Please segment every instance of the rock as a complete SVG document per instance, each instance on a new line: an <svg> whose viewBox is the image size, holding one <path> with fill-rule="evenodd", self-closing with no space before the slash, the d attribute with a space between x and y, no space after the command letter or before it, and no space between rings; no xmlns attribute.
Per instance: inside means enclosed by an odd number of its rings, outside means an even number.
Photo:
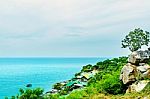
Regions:
<svg viewBox="0 0 150 99"><path fill-rule="evenodd" d="M140 75L142 79L149 78L150 78L150 66L147 64L143 64L139 66L137 66L138 74L139 75Z"/></svg>
<svg viewBox="0 0 150 99"><path fill-rule="evenodd" d="M147 79L150 79L150 65L148 65L148 61L150 61L150 47L148 50L142 51L135 51L130 54L128 58L128 63L124 66L123 67L121 71L120 77L120 81L121 79L124 85L125 84L128 89L126 90L127 94L129 92L139 92L145 89L149 89L150 88L150 80ZM147 87L148 85L149 87Z"/></svg>
<svg viewBox="0 0 150 99"><path fill-rule="evenodd" d="M144 80L140 81L138 83L138 81L129 86L126 92L127 93L135 92L139 92L145 89L146 87L150 82L149 80Z"/></svg>
<svg viewBox="0 0 150 99"><path fill-rule="evenodd" d="M150 78L150 66L149 65L144 63L142 64L140 64L140 66L133 65L130 63L129 63L125 65L122 69L120 76L120 80L124 81L123 82L123 84L130 84L136 81L141 79Z"/></svg>
<svg viewBox="0 0 150 99"><path fill-rule="evenodd" d="M32 87L32 84L27 84L26 87Z"/></svg>
<svg viewBox="0 0 150 99"><path fill-rule="evenodd" d="M137 70L138 70L143 73L149 70L150 68L150 66L147 64L142 64L139 66L137 66Z"/></svg>
<svg viewBox="0 0 150 99"><path fill-rule="evenodd" d="M146 63L149 59L149 51L135 51L133 52L129 55L128 62L132 64L136 64L136 65L140 63Z"/></svg>
<svg viewBox="0 0 150 99"><path fill-rule="evenodd" d="M138 66L137 69L141 72L143 73L147 71L147 69L143 66Z"/></svg>
<svg viewBox="0 0 150 99"><path fill-rule="evenodd" d="M149 99L149 98L145 96L143 99Z"/></svg>
<svg viewBox="0 0 150 99"><path fill-rule="evenodd" d="M136 66L131 64L132 63L129 63L127 64L123 67L121 71L120 80L122 80L124 84L126 84L131 83L136 81L137 71Z"/></svg>
<svg viewBox="0 0 150 99"><path fill-rule="evenodd" d="M60 92L56 89L52 89L51 91L45 92L47 93L51 93L52 94Z"/></svg>
<svg viewBox="0 0 150 99"><path fill-rule="evenodd" d="M150 78L150 70L147 70L147 71L143 73L143 77L146 78Z"/></svg>
<svg viewBox="0 0 150 99"><path fill-rule="evenodd" d="M128 60L129 63L136 64L140 62L140 57L139 52L138 54L135 50L135 52L133 52L129 55Z"/></svg>
<svg viewBox="0 0 150 99"><path fill-rule="evenodd" d="M143 97L139 96L136 98L134 99L141 99Z"/></svg>

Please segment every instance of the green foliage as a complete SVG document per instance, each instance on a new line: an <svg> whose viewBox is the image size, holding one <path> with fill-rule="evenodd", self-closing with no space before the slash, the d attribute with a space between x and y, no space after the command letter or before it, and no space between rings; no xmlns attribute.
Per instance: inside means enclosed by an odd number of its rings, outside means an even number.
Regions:
<svg viewBox="0 0 150 99"><path fill-rule="evenodd" d="M144 45L148 46L148 44L150 41L150 33L146 31L144 32L142 29L138 28L139 29L135 29L134 31L129 32L128 36L127 34L124 40L122 40L122 48L127 48L128 47L130 51L133 51L131 52L136 51L141 48L142 45Z"/></svg>
<svg viewBox="0 0 150 99"><path fill-rule="evenodd" d="M92 66L93 65L89 64L85 66L84 65L81 71L82 72L88 72L92 70Z"/></svg>
<svg viewBox="0 0 150 99"><path fill-rule="evenodd" d="M12 96L11 99L15 99L15 96Z"/></svg>
<svg viewBox="0 0 150 99"><path fill-rule="evenodd" d="M19 91L20 93L18 95L10 97L12 98L10 99L43 99L42 96L44 90L40 88L32 89L27 89L25 90L21 88Z"/></svg>
<svg viewBox="0 0 150 99"><path fill-rule="evenodd" d="M117 95L115 94L120 94L124 93L125 90L123 89L125 88L121 81L119 79L119 72L115 72L112 74L107 74L102 77L102 78L98 83L97 81L96 88L99 88L97 90L99 91L97 92L103 93L107 93Z"/></svg>
<svg viewBox="0 0 150 99"><path fill-rule="evenodd" d="M76 72L75 77L80 75L82 73L80 72L78 73L77 74Z"/></svg>
<svg viewBox="0 0 150 99"><path fill-rule="evenodd" d="M10 99L7 97L5 97L5 99Z"/></svg>
<svg viewBox="0 0 150 99"><path fill-rule="evenodd" d="M69 87L66 87L58 93L61 95L67 95L70 91L74 90L73 89Z"/></svg>
<svg viewBox="0 0 150 99"><path fill-rule="evenodd" d="M94 77L89 80L88 85L90 85L97 82L98 81L100 81L103 77L104 75L108 74L112 74L112 72L116 72L119 71L118 74L120 73L121 69L127 62L127 57L121 57L117 58L114 58L110 60L108 60L108 59L102 62L99 62L95 65L99 66L99 70L100 70Z"/></svg>
<svg viewBox="0 0 150 99"><path fill-rule="evenodd" d="M76 90L74 91L67 96L66 99L83 99L84 97L88 97L89 96L85 90Z"/></svg>
<svg viewBox="0 0 150 99"><path fill-rule="evenodd" d="M93 78L89 80L88 85L87 87L82 90L74 91L68 95L67 99L75 99L88 98L100 93L109 94L114 94L114 95L118 94L122 94L124 93L126 89L125 87L119 79L120 72L122 67L127 63L127 57L120 57L118 58L114 58L110 60L108 59L102 62L99 62L95 65L93 66L99 67L98 69L100 70L98 74L96 74Z"/></svg>
<svg viewBox="0 0 150 99"><path fill-rule="evenodd" d="M50 94L46 97L43 98L45 99L59 99L60 95L58 94Z"/></svg>
<svg viewBox="0 0 150 99"><path fill-rule="evenodd" d="M61 90L63 85L61 83L57 83L53 85L53 89Z"/></svg>
<svg viewBox="0 0 150 99"><path fill-rule="evenodd" d="M122 67L127 63L127 57L121 57L119 58L115 58L110 60L106 60L102 62L99 62L95 65L98 65L100 69L100 72L97 74L91 79L90 80L88 83L88 86L94 86L92 87L97 88L97 91L103 93L115 94L119 94L124 93L124 90L125 88L121 81L119 79L120 72Z"/></svg>
<svg viewBox="0 0 150 99"><path fill-rule="evenodd" d="M81 90L70 92L74 89L68 88L66 87L65 89L60 91L61 96L62 95L66 95L71 92L71 94L67 97L72 98L75 96L79 98L84 97L89 97L91 95L99 93L99 92L104 93L115 94L119 94L124 93L124 87L122 83L119 79L120 72L122 67L127 63L127 57L120 57L118 58L108 59L104 61L100 62L99 62L95 65L94 66L90 65L88 65L84 66L80 73L78 73L74 76L80 75L82 71L83 72L87 72L91 71L95 69L99 70L99 72L93 77L88 81L88 83L87 87L83 90L79 91Z"/></svg>

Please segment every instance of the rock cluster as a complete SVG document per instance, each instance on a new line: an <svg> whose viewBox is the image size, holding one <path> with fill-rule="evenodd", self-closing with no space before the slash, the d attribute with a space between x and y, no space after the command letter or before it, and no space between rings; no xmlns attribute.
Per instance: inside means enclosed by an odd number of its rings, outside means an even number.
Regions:
<svg viewBox="0 0 150 99"><path fill-rule="evenodd" d="M143 51L136 51L131 53L128 58L128 63L122 68L120 76L120 79L123 83L124 84L126 85L128 89L127 88L126 92L139 92L143 90L150 82L148 79L150 78L150 65L149 67L148 63L150 59L150 49Z"/></svg>

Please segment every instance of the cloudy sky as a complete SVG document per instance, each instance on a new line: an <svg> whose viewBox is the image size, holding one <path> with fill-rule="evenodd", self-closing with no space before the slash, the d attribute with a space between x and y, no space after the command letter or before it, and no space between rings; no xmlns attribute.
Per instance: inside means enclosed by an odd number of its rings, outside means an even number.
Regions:
<svg viewBox="0 0 150 99"><path fill-rule="evenodd" d="M121 41L128 32L134 29L139 27L145 30L150 31L150 0L0 0L0 57L31 57L35 56L44 57L112 57L125 55L129 54L128 49L121 49Z"/></svg>

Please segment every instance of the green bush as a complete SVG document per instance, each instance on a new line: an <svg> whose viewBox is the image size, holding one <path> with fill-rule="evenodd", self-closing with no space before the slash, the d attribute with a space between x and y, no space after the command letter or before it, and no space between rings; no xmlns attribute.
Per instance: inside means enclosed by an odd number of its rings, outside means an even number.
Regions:
<svg viewBox="0 0 150 99"><path fill-rule="evenodd" d="M18 95L10 97L12 98L10 99L43 99L42 95L44 90L40 88L32 89L25 89L25 90L21 88L19 91L20 93Z"/></svg>
<svg viewBox="0 0 150 99"><path fill-rule="evenodd" d="M60 95L58 94L51 94L46 97L43 98L45 99L59 99Z"/></svg>
<svg viewBox="0 0 150 99"><path fill-rule="evenodd" d="M109 74L111 74L113 72L119 71L117 72L120 76L120 72L122 68L127 62L127 57L120 57L118 58L114 58L110 60L106 60L102 62L99 62L95 65L99 66L99 72L92 78L88 81L88 86L92 85L90 84L95 84L96 82L101 80L102 79L104 75Z"/></svg>
<svg viewBox="0 0 150 99"><path fill-rule="evenodd" d="M88 97L88 95L85 90L76 90L74 91L67 96L66 99L83 99L84 97Z"/></svg>
<svg viewBox="0 0 150 99"><path fill-rule="evenodd" d="M84 65L81 71L82 72L87 72L91 71L93 66L90 64L89 64L85 66Z"/></svg>
<svg viewBox="0 0 150 99"><path fill-rule="evenodd" d="M61 95L67 95L70 91L74 90L72 88L68 87L63 87L65 88L58 93Z"/></svg>
<svg viewBox="0 0 150 99"><path fill-rule="evenodd" d="M99 67L99 72L92 78L88 81L88 84L86 88L84 88L84 90L79 91L75 91L68 95L70 96L67 96L71 99L83 98L86 97L86 98L91 97L94 95L99 93L112 94L116 95L117 94L122 94L124 93L126 89L125 87L119 79L120 72L122 68L127 62L127 57L118 57L120 58L115 58L108 60L108 59L102 62L99 62L95 65L93 66ZM76 97L78 98L75 98Z"/></svg>
<svg viewBox="0 0 150 99"><path fill-rule="evenodd" d="M117 95L115 94L120 94L124 93L125 89L124 91L124 86L120 80L119 81L119 76L118 72L114 72L113 74L107 74L103 76L103 77L96 85L97 90L101 93L107 93Z"/></svg>
<svg viewBox="0 0 150 99"><path fill-rule="evenodd" d="M61 90L63 86L61 83L57 83L53 85L53 89Z"/></svg>

